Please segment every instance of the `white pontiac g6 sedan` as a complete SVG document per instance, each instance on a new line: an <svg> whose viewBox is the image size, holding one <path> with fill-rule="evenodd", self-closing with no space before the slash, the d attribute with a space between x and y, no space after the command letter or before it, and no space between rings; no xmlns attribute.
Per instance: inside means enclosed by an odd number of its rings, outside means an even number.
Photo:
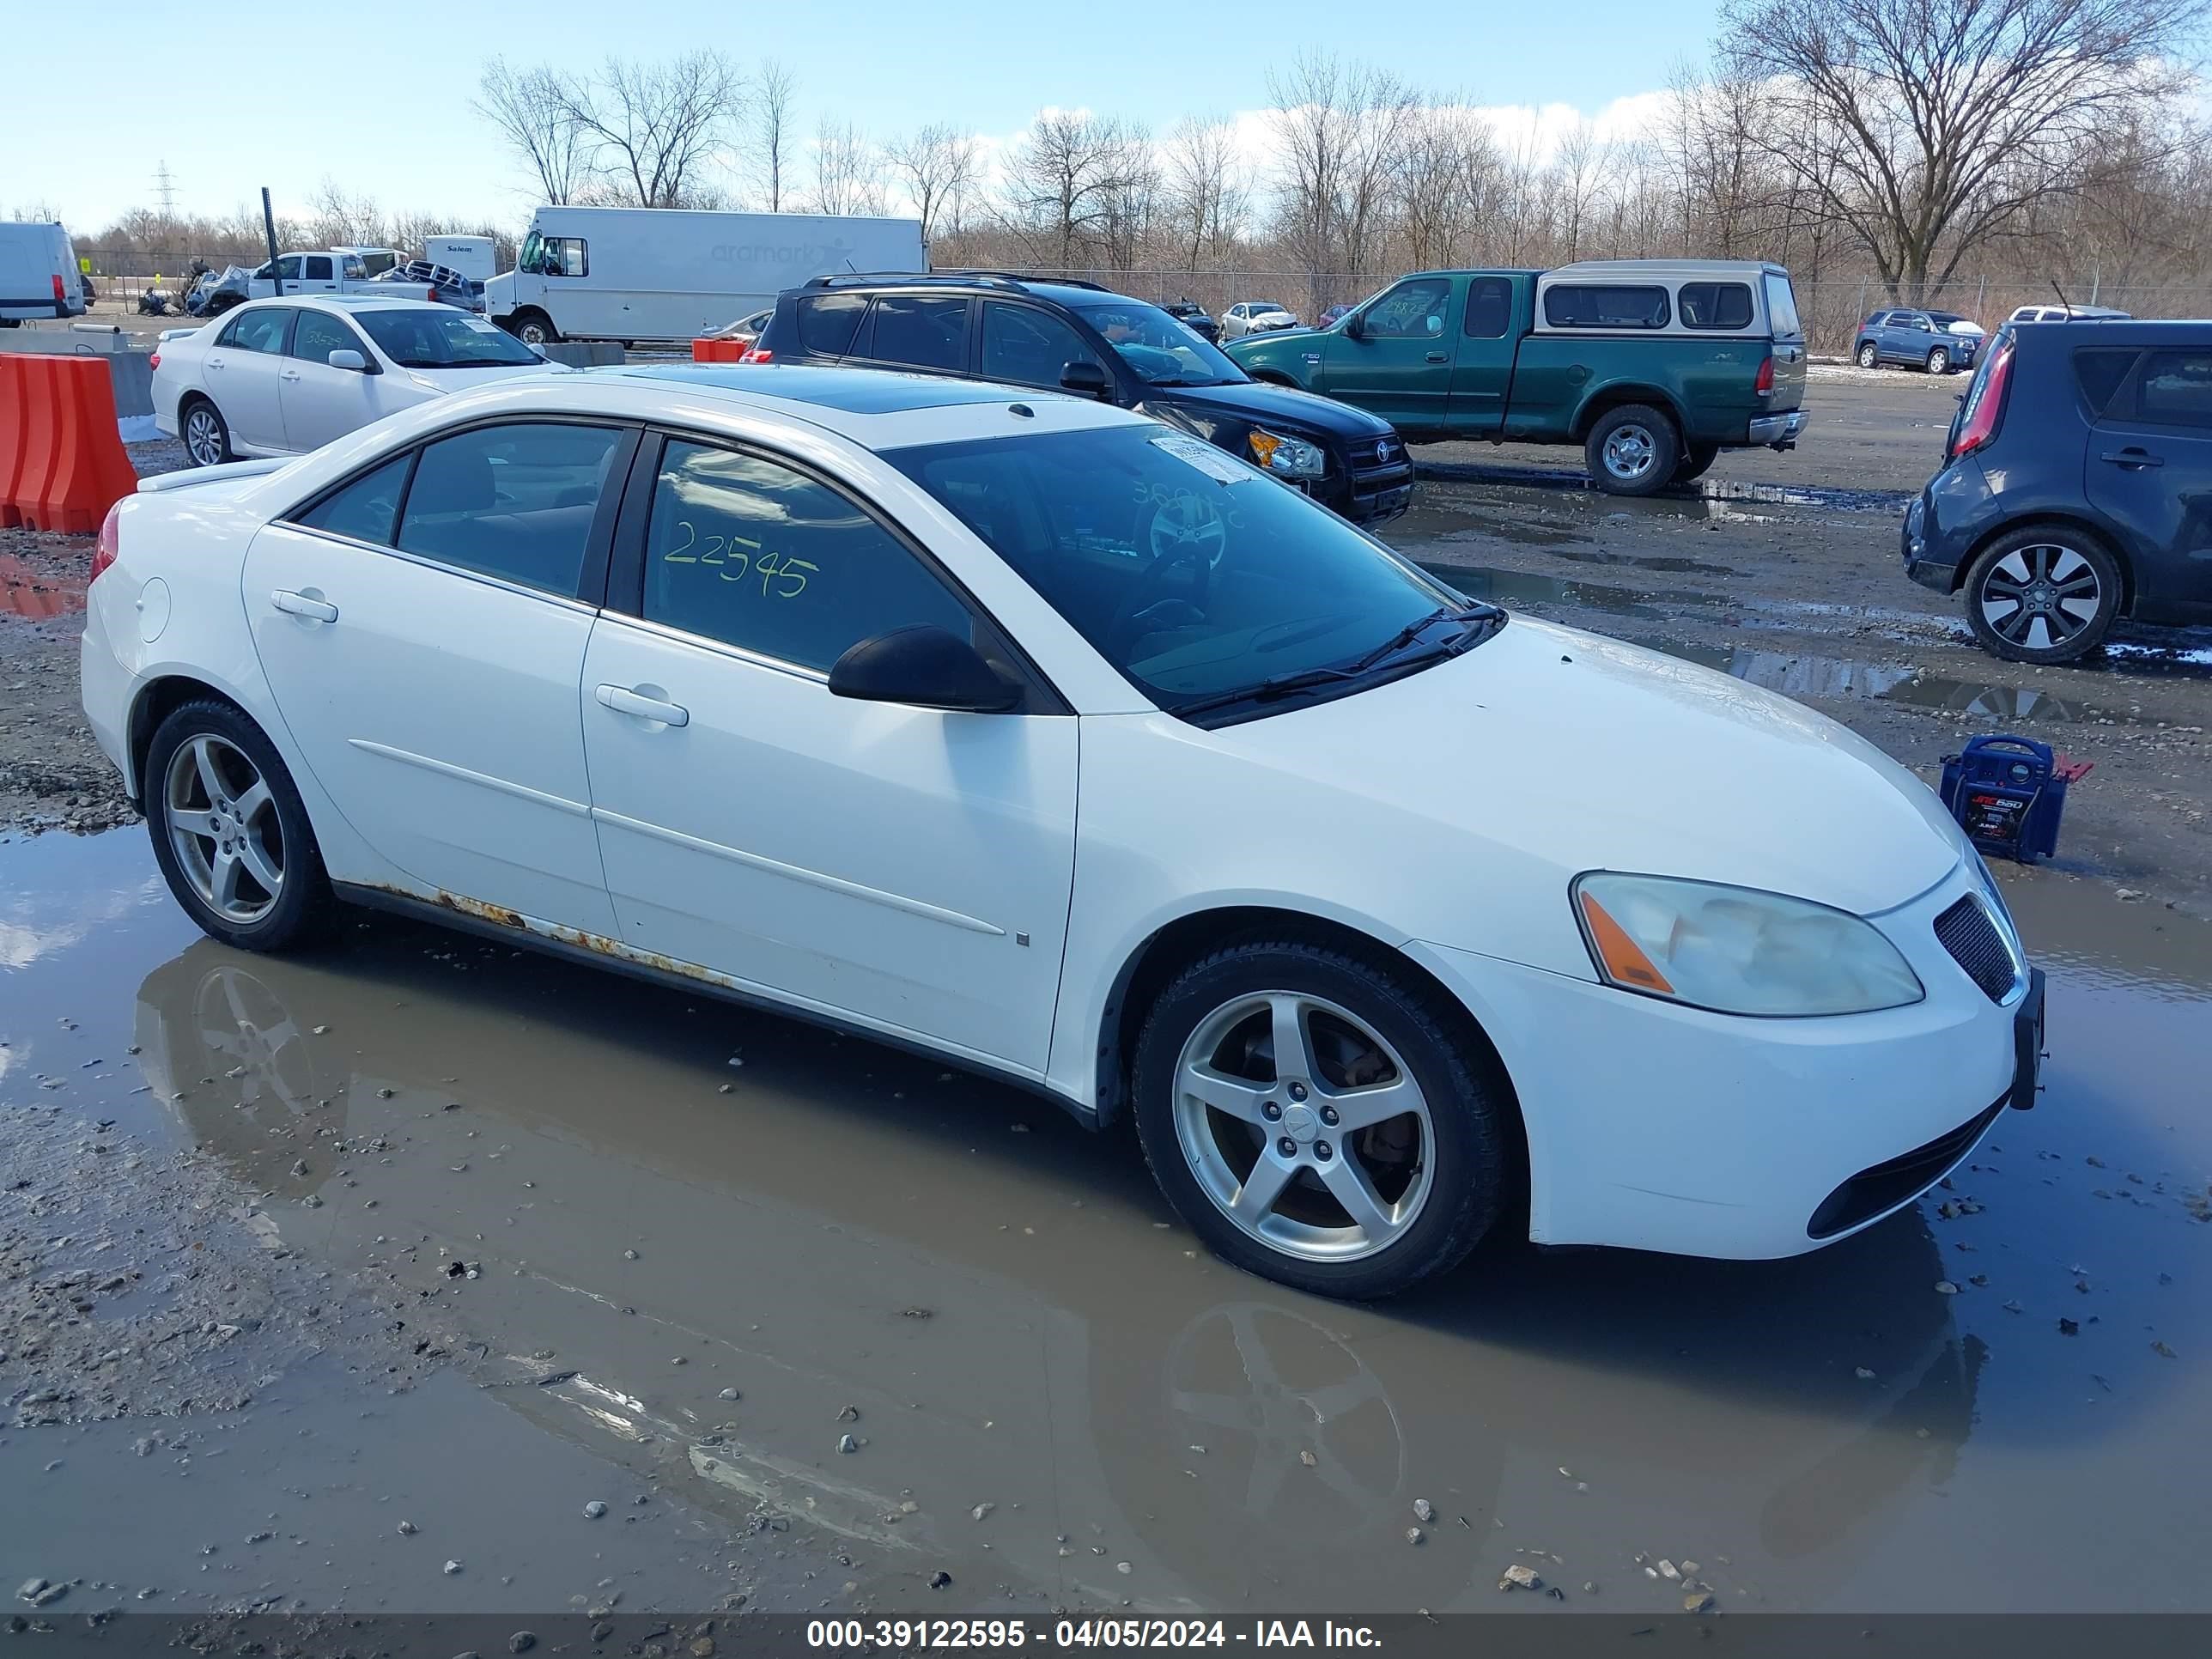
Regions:
<svg viewBox="0 0 2212 1659"><path fill-rule="evenodd" d="M455 307L428 301L318 295L249 302L191 332L165 336L154 358L153 399L157 429L182 440L194 465L214 465L242 457L291 454L313 450L404 408L519 374L563 372L495 325Z"/></svg>
<svg viewBox="0 0 2212 1659"><path fill-rule="evenodd" d="M1092 401L939 379L787 367L664 366L516 380L411 409L295 463L250 462L148 480L102 529L82 652L84 708L137 800L176 899L209 934L258 951L307 941L340 900L413 912L875 1036L1041 1091L1094 1126L1128 1111L1167 1197L1217 1252L1257 1273L1334 1296L1381 1296L1452 1266L1488 1233L1729 1257L1784 1257L1856 1231L1914 1200L2035 1091L2042 992L1989 872L1924 787L1844 729L1786 700L1678 661L1470 602L1282 483L1174 428Z"/></svg>

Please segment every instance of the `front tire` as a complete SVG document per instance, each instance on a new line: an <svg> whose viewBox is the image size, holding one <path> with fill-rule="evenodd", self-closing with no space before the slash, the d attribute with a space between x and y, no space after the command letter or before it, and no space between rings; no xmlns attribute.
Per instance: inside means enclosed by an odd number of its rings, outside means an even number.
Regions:
<svg viewBox="0 0 2212 1659"><path fill-rule="evenodd" d="M212 401L200 396L187 403L180 424L180 434L189 459L195 466L211 466L236 459L225 420Z"/></svg>
<svg viewBox="0 0 2212 1659"><path fill-rule="evenodd" d="M1950 371L1951 356L1948 349L1941 346L1930 349L1926 360L1926 373L1935 376L1947 375Z"/></svg>
<svg viewBox="0 0 2212 1659"><path fill-rule="evenodd" d="M1968 623L1979 644L2001 659L2053 665L2076 660L2102 644L2118 615L2123 582L2117 561L2102 543L2069 525L2028 525L1999 538L1973 562L1963 586Z"/></svg>
<svg viewBox="0 0 2212 1659"><path fill-rule="evenodd" d="M210 699L184 703L161 722L148 749L142 787L155 855L173 895L201 930L225 944L257 951L283 951L312 937L324 921L331 902L329 886L307 814L282 757L258 727L234 706Z"/></svg>
<svg viewBox="0 0 2212 1659"><path fill-rule="evenodd" d="M1335 948L1286 939L1256 939L1225 946L1183 969L1153 1001L1138 1042L1133 1073L1135 1123L1147 1160L1168 1200L1217 1254L1256 1274L1314 1293L1358 1300L1389 1296L1456 1265L1494 1225L1503 1205L1509 1162L1504 1085L1460 1035L1465 1017L1375 962Z"/></svg>
<svg viewBox="0 0 2212 1659"><path fill-rule="evenodd" d="M525 343L535 347L558 343L561 337L549 318L541 312L532 309L519 312L511 319L509 325L515 337Z"/></svg>
<svg viewBox="0 0 2212 1659"><path fill-rule="evenodd" d="M1586 463L1590 475L1607 493L1632 496L1648 496L1672 482L1682 455L1682 443L1671 418L1661 410L1641 405L1626 405L1608 411L1599 418L1586 440Z"/></svg>

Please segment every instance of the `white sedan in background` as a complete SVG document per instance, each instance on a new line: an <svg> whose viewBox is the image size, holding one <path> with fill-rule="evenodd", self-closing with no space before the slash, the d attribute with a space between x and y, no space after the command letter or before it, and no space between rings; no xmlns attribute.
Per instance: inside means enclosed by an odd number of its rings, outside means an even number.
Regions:
<svg viewBox="0 0 2212 1659"><path fill-rule="evenodd" d="M189 333L166 332L153 359L155 423L167 436L181 437L192 464L204 466L242 458L304 453L400 410L490 380L553 368L541 356L483 319L444 304L416 300L331 295L252 301Z"/></svg>
<svg viewBox="0 0 2212 1659"><path fill-rule="evenodd" d="M1220 332L1224 340L1252 334L1299 327L1297 317L1287 308L1273 301L1243 301L1229 306L1219 319Z"/></svg>
<svg viewBox="0 0 2212 1659"><path fill-rule="evenodd" d="M945 379L794 367L672 365L515 380L410 410L306 458L150 478L108 517L94 557L82 651L83 704L180 906L214 938L258 951L309 943L341 900L396 909L880 1037L1042 1093L1094 1127L1127 1111L1168 1198L1216 1251L1244 1267L1319 1293L1377 1297L1452 1266L1488 1233L1729 1257L1789 1256L1854 1232L1904 1206L1964 1160L2008 1106L2034 1103L2043 994L1988 871L1926 787L1838 724L1726 675L1468 601L1292 489L1195 438L1097 401Z"/></svg>

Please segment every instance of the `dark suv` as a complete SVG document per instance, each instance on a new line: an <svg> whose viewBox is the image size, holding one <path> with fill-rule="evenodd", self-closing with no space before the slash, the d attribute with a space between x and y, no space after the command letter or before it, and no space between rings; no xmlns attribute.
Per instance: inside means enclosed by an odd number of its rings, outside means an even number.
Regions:
<svg viewBox="0 0 2212 1659"><path fill-rule="evenodd" d="M2212 621L2212 322L2073 321L2009 325L1997 337L1965 397L1947 446L1946 465L1908 508L1901 537L1907 574L1941 592L1965 592L1968 623L1984 648L2006 659L2048 664L2071 661L2097 647L2119 617L2165 624Z"/></svg>
<svg viewBox="0 0 2212 1659"><path fill-rule="evenodd" d="M1252 380L1224 355L1162 308L1085 283L1029 281L992 272L820 276L780 296L774 316L744 361L842 364L959 376L1092 397L1141 412L1193 434L1298 488L1351 520L1371 526L1404 514L1411 501L1413 472L1405 446L1388 421L1326 398Z"/></svg>

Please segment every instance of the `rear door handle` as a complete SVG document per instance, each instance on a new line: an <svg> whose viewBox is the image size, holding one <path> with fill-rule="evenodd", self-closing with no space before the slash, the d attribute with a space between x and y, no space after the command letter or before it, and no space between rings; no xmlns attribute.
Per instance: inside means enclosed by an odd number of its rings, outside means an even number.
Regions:
<svg viewBox="0 0 2212 1659"><path fill-rule="evenodd" d="M1426 354L1425 361L1431 363L1442 363L1449 361L1447 354L1441 352L1431 352Z"/></svg>
<svg viewBox="0 0 2212 1659"><path fill-rule="evenodd" d="M276 590L270 595L271 605L279 611L323 623L336 623L339 615L337 607L325 601L289 590Z"/></svg>
<svg viewBox="0 0 2212 1659"><path fill-rule="evenodd" d="M2160 466L2163 465L2163 459L2140 448L2132 447L2116 452L2103 452L2100 459L2126 468L2136 469Z"/></svg>
<svg viewBox="0 0 2212 1659"><path fill-rule="evenodd" d="M629 689L603 683L596 688L596 699L604 706L614 711L678 727L688 726L689 710L679 705L644 696Z"/></svg>

